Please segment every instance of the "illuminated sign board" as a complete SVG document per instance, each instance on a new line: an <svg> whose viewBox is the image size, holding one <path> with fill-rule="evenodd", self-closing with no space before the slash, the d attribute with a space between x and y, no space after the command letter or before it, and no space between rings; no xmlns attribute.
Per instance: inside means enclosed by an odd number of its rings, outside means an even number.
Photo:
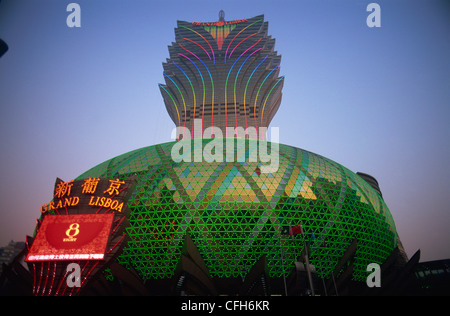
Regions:
<svg viewBox="0 0 450 316"><path fill-rule="evenodd" d="M193 25L206 26L218 26L218 27L226 25L235 24L245 22L249 20L245 19L239 19L241 20L226 21L208 22L192 22Z"/></svg>
<svg viewBox="0 0 450 316"><path fill-rule="evenodd" d="M69 214L72 210L77 209L83 213L98 213L101 209L102 212L111 211L122 212L124 209L125 202L130 184L130 180L91 178L65 182L58 178L55 184L53 201L41 206L41 213L64 214Z"/></svg>
<svg viewBox="0 0 450 316"><path fill-rule="evenodd" d="M29 268L33 273L33 295L76 295L82 293L81 289L85 287L95 275L109 266L115 257L119 255L127 241L126 229L130 212L127 202L134 190L137 182L136 175L126 179L110 178L90 178L78 180L64 181L57 177L54 188L52 201L41 206L40 210L41 218L37 220L36 233L34 238L30 238L27 244L28 252L25 258ZM72 266L79 267L78 272L68 273ZM72 282L71 277L75 274L80 282Z"/></svg>
<svg viewBox="0 0 450 316"><path fill-rule="evenodd" d="M36 261L84 260L103 260L109 237L114 216L114 214L80 214L78 215L49 215L44 218L25 261L29 262Z"/></svg>

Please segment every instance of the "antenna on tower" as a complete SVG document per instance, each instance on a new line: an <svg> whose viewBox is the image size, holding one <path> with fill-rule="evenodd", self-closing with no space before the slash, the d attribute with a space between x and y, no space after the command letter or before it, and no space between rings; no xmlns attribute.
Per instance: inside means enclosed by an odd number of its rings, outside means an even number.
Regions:
<svg viewBox="0 0 450 316"><path fill-rule="evenodd" d="M220 10L219 13L219 21L225 21L225 14L224 10Z"/></svg>

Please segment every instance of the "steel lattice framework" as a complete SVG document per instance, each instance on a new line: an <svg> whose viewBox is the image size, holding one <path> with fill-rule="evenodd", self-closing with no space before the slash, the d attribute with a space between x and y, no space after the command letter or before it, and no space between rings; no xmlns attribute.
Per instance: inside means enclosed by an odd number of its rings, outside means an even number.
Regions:
<svg viewBox="0 0 450 316"><path fill-rule="evenodd" d="M295 147L279 144L279 170L272 173L261 173L261 164L250 160L229 162L174 162L170 154L175 141L135 150L108 160L80 175L78 179L93 177L111 177L125 179L134 174L138 176L137 186L128 203L131 210L130 225L127 231L131 239L117 260L122 266L135 268L143 279L161 279L173 277L175 268L180 258L183 241L188 230L212 276L220 278L244 276L261 256L266 256L271 277L279 277L293 265L295 259L303 249L305 238L310 244L310 260L320 276L327 278L353 240L357 240L353 277L357 281L363 281L367 276L366 268L369 263L382 263L397 245L398 241L395 225L389 210L380 195L360 177L340 164L318 155ZM305 235L286 236L280 234L282 226L297 225L301 221ZM204 145L209 141L202 139Z"/></svg>

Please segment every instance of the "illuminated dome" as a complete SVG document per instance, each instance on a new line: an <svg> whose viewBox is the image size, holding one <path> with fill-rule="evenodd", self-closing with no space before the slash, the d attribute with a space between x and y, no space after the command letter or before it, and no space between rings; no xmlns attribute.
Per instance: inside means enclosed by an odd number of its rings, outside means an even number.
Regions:
<svg viewBox="0 0 450 316"><path fill-rule="evenodd" d="M175 276L188 232L213 279L244 278L261 257L265 257L270 278L281 278L304 249L305 241L310 241L310 261L315 267L318 275L323 278L330 278L330 271L336 267L352 243L356 240L356 250L354 254L352 280L365 281L368 273L365 269L369 263L383 263L397 246L398 240L394 222L390 212L379 193L358 175L339 164L319 155L295 147L279 144L279 166L277 172L263 173L261 163L250 162L247 154L245 161L223 162L175 162L170 154L176 141L135 150L108 160L80 175L77 179L96 177L125 179L137 174L138 182L128 202L131 212L127 230L130 240L117 260L122 266L134 269L143 280L171 279ZM292 236L280 234L283 227L298 225L301 221L304 233ZM273 143L265 142L270 149ZM203 139L203 147L209 142ZM235 152L239 149L236 143Z"/></svg>

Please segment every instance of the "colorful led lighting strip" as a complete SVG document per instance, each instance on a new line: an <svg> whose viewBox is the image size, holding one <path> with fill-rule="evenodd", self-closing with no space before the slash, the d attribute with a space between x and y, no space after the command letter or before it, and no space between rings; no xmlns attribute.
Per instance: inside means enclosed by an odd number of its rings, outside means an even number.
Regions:
<svg viewBox="0 0 450 316"><path fill-rule="evenodd" d="M207 66L198 56L191 51L185 48L180 44L179 45L180 47L194 56L203 64L207 71L209 75L211 81L212 91L212 111L211 122L211 126L213 126L214 110L214 84L213 79L208 67ZM203 115L202 117L202 132L203 130ZM211 138L213 134L213 131L211 131Z"/></svg>
<svg viewBox="0 0 450 316"><path fill-rule="evenodd" d="M47 265L47 269L45 281L44 285L42 289L42 297L45 293L45 289L47 288L47 283L49 278L50 272L50 268L51 262L48 262Z"/></svg>
<svg viewBox="0 0 450 316"><path fill-rule="evenodd" d="M236 100L236 87L237 79L241 70L243 66L250 57L254 54L262 49L263 48L258 48L260 49L257 49L248 56L241 65L239 69L235 78L234 87L234 97L235 109L236 125L237 127L237 119ZM245 125L246 131L247 129L247 120L246 115L245 100L245 96L244 99L244 107Z"/></svg>
<svg viewBox="0 0 450 316"><path fill-rule="evenodd" d="M259 40L242 53L235 61L232 66L231 66L226 79L225 86L225 129L227 129L227 89L229 76L233 68L236 63L245 53L256 45L261 41L261 37ZM226 134L228 133L226 132L225 132ZM236 120L237 122L237 117Z"/></svg>
<svg viewBox="0 0 450 316"><path fill-rule="evenodd" d="M249 38L257 34L258 33L254 33L248 36L236 45L229 55L228 57L230 60L231 56L235 50L241 43L245 41Z"/></svg>
<svg viewBox="0 0 450 316"><path fill-rule="evenodd" d="M165 73L163 73L175 86L180 94L182 98L184 107L184 128L185 130L186 124L186 117L187 115L186 110L186 106L184 97L180 89L173 79ZM183 139L184 137L184 130L183 131Z"/></svg>
<svg viewBox="0 0 450 316"><path fill-rule="evenodd" d="M252 77L255 72L263 62L267 59L268 55L266 55L262 61L258 64L249 77L246 84L244 92L244 108L245 110L246 97L248 85ZM247 122L246 120L246 124L247 126ZM255 127L256 129L256 126Z"/></svg>
<svg viewBox="0 0 450 316"><path fill-rule="evenodd" d="M269 97L272 92L272 91L277 85L284 77L284 76L280 78L273 86L270 90L267 96L266 96L264 104L261 115L261 126L263 126L263 117L266 104L267 101Z"/></svg>
<svg viewBox="0 0 450 316"><path fill-rule="evenodd" d="M261 19L259 20L258 20L250 24L237 33L234 37L230 42L226 50L224 63L226 63L228 51L230 46L237 36L241 33L246 29L256 23L262 21L262 19Z"/></svg>
<svg viewBox="0 0 450 316"><path fill-rule="evenodd" d="M193 138L194 134L193 132L194 130L195 115L196 103L196 97L194 88L191 81L189 77L184 71L184 70L175 63L175 61L173 61L173 63L184 75L188 81L191 87L191 89L193 94L194 102L193 100L194 105L194 109L192 123L192 129L191 138Z"/></svg>
<svg viewBox="0 0 450 316"><path fill-rule="evenodd" d="M195 33L201 37L202 39L206 41L210 48L213 56L213 64L215 64L215 58L214 49L213 51L212 47L207 39L199 33L197 31L193 30L192 29L185 26L179 26L185 28Z"/></svg>
<svg viewBox="0 0 450 316"><path fill-rule="evenodd" d="M80 290L82 286L83 288L84 283L89 275L90 272L88 272L88 274L84 276L83 281L81 281L80 287L75 287L75 286L71 288L69 296L72 296L74 293L75 288L77 294ZM91 261L86 261L82 268L81 269L80 274L80 278L83 274L83 273L90 262ZM94 268L98 263L100 261L96 261L96 265L95 263ZM79 265L82 262L78 262ZM92 272L92 269L91 270Z"/></svg>
<svg viewBox="0 0 450 316"><path fill-rule="evenodd" d="M51 294L53 288L54 282L56 275L56 262L54 262L52 277L52 279L50 287L48 293L48 295L52 295Z"/></svg>
<svg viewBox="0 0 450 316"><path fill-rule="evenodd" d="M190 58L183 54L179 53L179 55L186 58L194 65L198 72L200 76L202 81L203 91L202 112L202 128L201 132L203 136L203 123L204 115L205 97L205 93L206 93L204 80L201 72L197 66ZM195 119L195 105L194 107L194 121Z"/></svg>
<svg viewBox="0 0 450 316"><path fill-rule="evenodd" d="M211 57L204 47L196 42L192 40L187 38L183 38L183 39L191 42L199 46L207 55L210 60L211 60ZM183 49L187 50L184 48L183 48ZM179 45L181 46L180 43Z"/></svg>
<svg viewBox="0 0 450 316"><path fill-rule="evenodd" d="M261 84L259 88L255 99L254 108L254 113L255 127L257 131L258 129L256 119L256 106L258 97L261 89L267 79L271 74L274 70L275 70L280 66L276 66L275 68L270 71Z"/></svg>
<svg viewBox="0 0 450 316"><path fill-rule="evenodd" d="M174 105L177 112L178 120L179 124L178 126L182 125L181 124L180 117L179 113L178 108L174 99L170 93L160 84L159 83L159 87L163 89L168 95L171 99Z"/></svg>
<svg viewBox="0 0 450 316"><path fill-rule="evenodd" d="M69 272L69 271L66 270L66 271L64 275L61 279L58 287L57 288L55 295L59 295L59 292L63 283L66 283L67 286L67 284L68 283L64 282Z"/></svg>

